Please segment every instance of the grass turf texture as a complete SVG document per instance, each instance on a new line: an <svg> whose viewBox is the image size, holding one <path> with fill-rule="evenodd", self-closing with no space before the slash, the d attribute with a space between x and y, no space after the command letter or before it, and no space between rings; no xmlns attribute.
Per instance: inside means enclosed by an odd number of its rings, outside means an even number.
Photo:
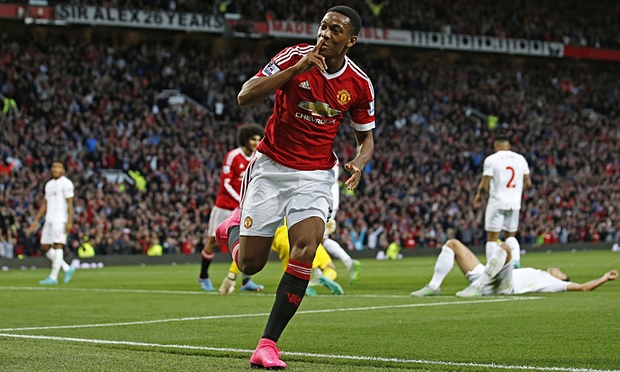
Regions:
<svg viewBox="0 0 620 372"><path fill-rule="evenodd" d="M435 257L415 257L397 261L363 260L362 276L355 285L348 284L346 271L340 262L336 262L345 296L331 296L325 287L317 287L320 297L305 299L278 343L289 371L355 371L418 370L422 371L563 370L586 369L611 370L620 368L620 281L606 283L595 291L460 299L452 295L468 284L456 265L442 286L443 297L413 298L408 294L427 283L432 273ZM234 295L224 296L202 292L196 280L199 265L110 267L77 271L71 283L40 287L37 282L48 275L50 269L0 271L0 370L15 371L146 371L228 371L249 370L249 356L262 333L281 274L279 262L271 261L253 280L266 286L263 293L240 293L238 284ZM620 266L620 254L607 251L579 251L575 253L531 253L522 257L523 267L560 266L575 282L584 282ZM210 271L216 289L227 271L228 264L215 262Z"/></svg>

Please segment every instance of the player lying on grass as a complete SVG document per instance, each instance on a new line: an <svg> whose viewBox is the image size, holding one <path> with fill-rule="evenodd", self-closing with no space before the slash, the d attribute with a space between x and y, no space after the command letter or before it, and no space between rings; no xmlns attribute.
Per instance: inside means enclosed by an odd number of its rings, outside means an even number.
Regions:
<svg viewBox="0 0 620 372"><path fill-rule="evenodd" d="M589 291L598 287L609 280L615 280L618 276L617 270L612 270L606 273L601 277L582 284L570 282L568 276L558 268L550 267L545 271L532 268L526 268L514 269L511 263L511 252L509 246L503 242L500 245L501 249L497 249L492 255L486 265L482 265L473 252L457 239L450 239L445 243L437 259L433 275L430 282L420 290L415 291L410 294L417 297L435 296L441 294L440 286L453 267L455 260L471 285L455 294L460 297L474 297L493 294L520 294L538 292Z"/></svg>
<svg viewBox="0 0 620 372"><path fill-rule="evenodd" d="M333 295L343 295L343 288L334 280L337 278L337 272L330 256L321 244L319 244L312 265L313 269L320 269L322 273L317 279L317 282L328 288ZM271 248L277 254L282 264L283 271L286 271L289 262L290 248L288 233L286 225L277 228ZM229 294L234 292L236 280L239 269L233 260L230 267L227 275L219 289L219 294ZM306 295L312 296L316 296L317 292L312 288L313 281L312 280L306 290Z"/></svg>

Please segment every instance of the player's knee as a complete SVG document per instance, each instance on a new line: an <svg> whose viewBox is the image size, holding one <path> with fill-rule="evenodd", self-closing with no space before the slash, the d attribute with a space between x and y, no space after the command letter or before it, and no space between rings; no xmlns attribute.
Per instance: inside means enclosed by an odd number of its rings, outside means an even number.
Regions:
<svg viewBox="0 0 620 372"><path fill-rule="evenodd" d="M246 262L238 264L238 265L241 272L246 275L254 275L261 271L264 266L265 265L260 265L254 262Z"/></svg>
<svg viewBox="0 0 620 372"><path fill-rule="evenodd" d="M510 247L505 243L501 243L503 244L500 244L501 249L503 249L507 254L506 262L510 262L512 259L512 255Z"/></svg>
<svg viewBox="0 0 620 372"><path fill-rule="evenodd" d="M444 244L453 250L455 250L456 249L458 240L453 238L446 240L448 241Z"/></svg>
<svg viewBox="0 0 620 372"><path fill-rule="evenodd" d="M239 269L243 274L249 275L253 275L259 272L263 269L266 264L266 260L259 259L256 257L245 257L237 262Z"/></svg>

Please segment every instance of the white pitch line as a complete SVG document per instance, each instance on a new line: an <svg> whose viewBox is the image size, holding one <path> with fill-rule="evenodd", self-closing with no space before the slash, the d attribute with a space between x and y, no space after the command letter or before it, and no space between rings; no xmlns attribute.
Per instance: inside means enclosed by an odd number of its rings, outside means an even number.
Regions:
<svg viewBox="0 0 620 372"><path fill-rule="evenodd" d="M70 288L48 287L0 287L0 290L17 290L40 291L65 291L88 292L120 293L136 293L159 294L169 294L192 295L211 295L220 294L216 291L211 292L203 291L183 291L161 290L152 290L130 289L115 289L93 288Z"/></svg>
<svg viewBox="0 0 620 372"><path fill-rule="evenodd" d="M431 365L485 368L513 370L527 370L569 372L620 372L620 370L605 370L581 368L563 367L546 367L515 365L505 365L490 363L480 363L458 362L395 358L381 357L373 357L349 355L315 354L316 353L294 352L281 352L282 355L289 356L311 357L325 359L383 362L406 364ZM62 341L84 343L114 345L122 345L142 347L156 347L168 349L184 349L208 351L246 354L250 354L254 351L247 349L225 348L219 348L203 346L146 343L140 342L103 340L65 337L34 335L28 335L6 334L0 333L0 337Z"/></svg>
<svg viewBox="0 0 620 372"><path fill-rule="evenodd" d="M89 292L112 293L134 293L157 294L192 295L220 295L217 291L183 291L161 290L126 289L87 288L47 287L22 287L8 286L4 287L0 286L0 290L17 290L40 291L66 291ZM373 298L397 298L410 299L415 298L410 295L385 295L363 294L356 294L350 295L346 294L341 296L327 295L323 295L313 296L313 298ZM240 293L237 295L270 297L274 297L276 294L254 293L248 293L242 294ZM515 296L508 296L513 299L529 299L533 297ZM483 296L486 298L507 298L507 296ZM448 296L444 295L439 298L452 298L456 296Z"/></svg>
<svg viewBox="0 0 620 372"><path fill-rule="evenodd" d="M0 332L41 330L64 329L89 328L94 327L108 327L134 325L189 321L202 320L224 319L268 316L270 313L257 313L253 314L218 315L199 317L194 317L176 318L153 320L126 322L107 323L74 325L54 326L28 327L18 328L8 328L0 329ZM501 298L467 301L440 302L428 303L419 303L396 305L373 306L363 307L343 308L297 311L296 314L308 314L331 313L353 311L365 311L404 308L425 307L447 305L461 305L485 303L490 303L540 299L540 297L534 297L516 298L506 297Z"/></svg>

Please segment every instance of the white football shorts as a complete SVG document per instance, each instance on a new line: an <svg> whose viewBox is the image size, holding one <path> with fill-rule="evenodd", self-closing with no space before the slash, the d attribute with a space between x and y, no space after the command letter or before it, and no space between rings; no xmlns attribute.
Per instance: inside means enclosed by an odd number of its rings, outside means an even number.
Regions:
<svg viewBox="0 0 620 372"><path fill-rule="evenodd" d="M258 153L248 166L241 189L241 207L240 236L249 236L273 237L277 228L282 225L282 221L285 216L288 228L295 224L311 217L319 217L325 222L329 219L332 206L332 193L331 188L335 181L335 174L333 169L325 170L303 171L292 169L277 163L262 153Z"/></svg>
<svg viewBox="0 0 620 372"><path fill-rule="evenodd" d="M41 245L48 245L59 244L66 245L67 241L66 222L61 222L45 221L42 231L41 238Z"/></svg>
<svg viewBox="0 0 620 372"><path fill-rule="evenodd" d="M225 209L214 206L211 212L207 232L209 237L215 237L215 233L217 228L232 212L232 210Z"/></svg>
<svg viewBox="0 0 620 372"><path fill-rule="evenodd" d="M502 230L508 232L515 232L518 230L520 210L508 210L496 208L492 206L487 206L485 213L485 230L492 232L501 232Z"/></svg>

